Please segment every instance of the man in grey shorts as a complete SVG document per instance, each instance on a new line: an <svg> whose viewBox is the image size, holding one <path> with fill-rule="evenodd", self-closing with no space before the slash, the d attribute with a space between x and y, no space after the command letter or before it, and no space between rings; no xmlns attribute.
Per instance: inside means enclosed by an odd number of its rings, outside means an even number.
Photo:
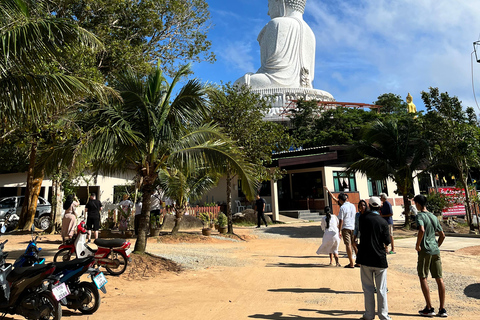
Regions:
<svg viewBox="0 0 480 320"><path fill-rule="evenodd" d="M445 239L445 235L437 217L427 211L425 206L427 201L426 197L422 195L418 195L414 197L414 202L418 212L416 219L418 231L416 246L416 250L418 254L417 270L422 290L426 303L426 307L419 311L420 315L432 317L436 315L431 303L429 287L427 280L429 271L432 277L436 280L438 288L440 307L439 306L438 316L443 317L447 317L447 313L445 309L445 287L442 276L442 266L439 248ZM435 232L438 232L439 236L438 241L436 239Z"/></svg>
<svg viewBox="0 0 480 320"><path fill-rule="evenodd" d="M356 209L354 205L348 201L348 194L340 193L338 197L338 201L340 205L339 222L340 238L343 238L346 247L346 251L348 256L349 262L344 268L354 268L353 249L352 245L353 241L353 232L355 228L355 221Z"/></svg>

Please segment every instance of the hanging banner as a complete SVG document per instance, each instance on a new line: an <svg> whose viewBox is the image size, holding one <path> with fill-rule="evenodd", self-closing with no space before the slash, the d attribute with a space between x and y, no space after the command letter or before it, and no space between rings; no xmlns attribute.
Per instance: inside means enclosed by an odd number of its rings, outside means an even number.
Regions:
<svg viewBox="0 0 480 320"><path fill-rule="evenodd" d="M447 208L443 210L443 216L466 216L466 211L464 203L465 199L465 193L464 189L457 188L453 187L440 187L436 190L441 193L444 194L447 200L452 206Z"/></svg>

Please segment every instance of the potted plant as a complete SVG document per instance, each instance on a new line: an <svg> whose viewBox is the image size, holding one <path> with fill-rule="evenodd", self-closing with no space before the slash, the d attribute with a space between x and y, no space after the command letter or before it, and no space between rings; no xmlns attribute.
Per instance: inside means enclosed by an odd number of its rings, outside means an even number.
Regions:
<svg viewBox="0 0 480 320"><path fill-rule="evenodd" d="M206 212L203 212L199 214L199 218L201 219L203 226L202 231L202 235L206 236L210 236L211 234L211 230L209 227L211 219L210 214Z"/></svg>
<svg viewBox="0 0 480 320"><path fill-rule="evenodd" d="M150 236L156 237L154 236L159 236L161 226L160 217L160 216L155 215L151 215L150 218Z"/></svg>
<svg viewBox="0 0 480 320"><path fill-rule="evenodd" d="M220 212L217 219L219 227L218 229L219 233L223 234L227 233L228 227L227 228L228 221L227 216L222 212Z"/></svg>

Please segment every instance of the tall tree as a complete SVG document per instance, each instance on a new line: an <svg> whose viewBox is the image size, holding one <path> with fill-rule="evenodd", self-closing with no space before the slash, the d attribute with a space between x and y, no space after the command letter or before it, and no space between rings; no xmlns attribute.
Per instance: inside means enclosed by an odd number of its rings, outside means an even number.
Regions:
<svg viewBox="0 0 480 320"><path fill-rule="evenodd" d="M432 165L431 170L447 170L454 174L465 190L465 202L468 222L472 223L471 200L469 192L469 175L472 167L479 167L480 163L480 133L476 116L474 111L471 107L464 110L461 103L456 96L452 97L447 93L440 93L438 88L431 87L428 92L422 92L422 96L427 112L424 120L426 133L432 147Z"/></svg>
<svg viewBox="0 0 480 320"><path fill-rule="evenodd" d="M67 145L49 154L54 162L63 161L72 162L73 154L94 158L93 166L106 173L121 172L132 169L140 179L143 203L140 219L140 228L134 251L144 252L146 247L147 231L149 221L151 197L160 171L175 168L182 172L196 168L214 168L216 172L223 173L227 164L235 169L246 183L248 193L253 195L253 185L250 166L242 160L231 141L211 125L205 125L205 116L208 112L205 97L205 87L196 80L189 80L174 97L176 83L189 73L189 66L183 66L169 84L158 67L146 78L132 71L126 71L117 77L113 83L120 92L124 103L114 103L100 107L96 111L89 114L91 118L85 123L86 139L71 146ZM63 150L70 148L77 151L65 155ZM77 158L77 162L82 160Z"/></svg>
<svg viewBox="0 0 480 320"><path fill-rule="evenodd" d="M374 103L376 105L381 105L382 107L380 110L381 113L392 114L406 114L408 110L407 109L407 103L400 97L402 96L392 93L387 93L380 95Z"/></svg>
<svg viewBox="0 0 480 320"><path fill-rule="evenodd" d="M383 116L375 111L366 111L361 109L340 107L326 108L322 106L318 106L316 101L301 101L297 102L297 108L292 110L291 121L293 127L292 134L299 146L306 147L315 147L329 145L349 145L361 139L361 132L364 127Z"/></svg>
<svg viewBox="0 0 480 320"><path fill-rule="evenodd" d="M280 178L280 172L276 171L272 172L267 166L272 162L272 153L276 151L282 151L288 149L293 143L285 127L279 124L262 120L270 108L269 101L252 92L248 86L237 87L228 83L217 89L212 91L210 95L210 100L212 104L212 109L211 114L214 122L219 125L226 134L240 147L241 155L255 166L255 177L258 182ZM227 204L228 232L233 234L233 224L231 204L232 181L238 173L234 167L228 165L226 177L227 189L226 187Z"/></svg>
<svg viewBox="0 0 480 320"><path fill-rule="evenodd" d="M0 22L3 26L0 32L0 84L3 89L0 93L0 113L2 140L19 130L23 133L30 133L29 138L30 151L26 193L19 226L28 229L33 222L38 195L43 178L43 168L35 169L38 148L42 127L47 124L66 107L88 96L95 96L102 99L109 90L102 84L70 74L60 68L59 60L64 59L64 55L67 50L73 51L77 48L87 48L92 51L102 46L100 42L90 33L73 23L59 19L46 13L47 2L41 1L3 0L0 4Z"/></svg>
<svg viewBox="0 0 480 320"><path fill-rule="evenodd" d="M405 215L405 225L409 226L410 191L413 187L413 181L417 173L425 169L428 165L429 147L427 141L423 138L421 125L410 114L406 116L382 121L378 120L365 129L361 140L353 145L351 150L358 160L353 163L349 166L348 171L353 172L360 172L374 179L381 179L390 178L396 183L397 187L396 193L403 196Z"/></svg>
<svg viewBox="0 0 480 320"><path fill-rule="evenodd" d="M79 52L80 59L73 59L68 62L74 64L88 72L94 73L97 68L107 77L114 73L118 73L127 67L144 74L151 72L156 61L161 61L163 70L168 70L171 74L175 72L178 64L193 61L214 61L214 54L210 51L211 43L207 37L210 26L209 21L210 17L207 1L203 0L190 0L176 1L154 0L133 1L129 0L84 0L80 1L62 0L54 0L49 9L59 17L68 19L75 22L81 27L95 34L105 44L105 50L96 55L85 55Z"/></svg>

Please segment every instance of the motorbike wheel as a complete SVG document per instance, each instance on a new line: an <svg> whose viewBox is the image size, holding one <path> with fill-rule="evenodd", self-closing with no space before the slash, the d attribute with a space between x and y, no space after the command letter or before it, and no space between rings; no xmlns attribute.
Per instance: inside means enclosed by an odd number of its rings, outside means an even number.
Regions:
<svg viewBox="0 0 480 320"><path fill-rule="evenodd" d="M81 313L86 314L92 314L97 311L100 305L101 299L97 287L91 283L87 282L81 282L78 287L78 290L80 290L84 292L88 297L82 302L82 306L78 309Z"/></svg>
<svg viewBox="0 0 480 320"><path fill-rule="evenodd" d="M125 272L127 265L128 262L126 257L124 257L121 253L114 251L113 251L108 254L107 259L111 259L112 260L116 263L118 263L118 267L114 268L107 265L105 267L110 274L116 276L120 275Z"/></svg>
<svg viewBox="0 0 480 320"><path fill-rule="evenodd" d="M70 261L72 258L72 254L68 248L66 248L59 250L55 255L53 260L55 261L53 262L61 262ZM74 256L73 258L75 258Z"/></svg>
<svg viewBox="0 0 480 320"><path fill-rule="evenodd" d="M46 305L48 308L46 312L49 314L42 313L41 317L38 319L45 320L60 320L62 316L62 312L61 305L58 301L55 300L51 292L41 292L40 295L41 304L39 305Z"/></svg>

